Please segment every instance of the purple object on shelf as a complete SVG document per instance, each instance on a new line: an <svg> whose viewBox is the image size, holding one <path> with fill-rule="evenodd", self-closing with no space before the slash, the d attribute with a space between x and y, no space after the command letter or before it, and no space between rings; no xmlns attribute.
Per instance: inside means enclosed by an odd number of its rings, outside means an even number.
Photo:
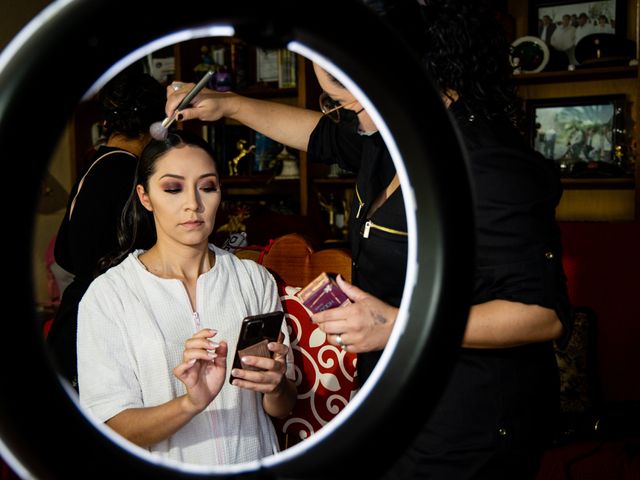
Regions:
<svg viewBox="0 0 640 480"><path fill-rule="evenodd" d="M222 67L215 73L213 82L215 90L222 92L230 91L232 87L232 80L231 75L226 68Z"/></svg>

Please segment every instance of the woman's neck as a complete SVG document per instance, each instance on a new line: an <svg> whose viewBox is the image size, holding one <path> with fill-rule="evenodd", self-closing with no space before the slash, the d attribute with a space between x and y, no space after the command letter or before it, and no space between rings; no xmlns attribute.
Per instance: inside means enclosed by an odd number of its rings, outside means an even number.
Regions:
<svg viewBox="0 0 640 480"><path fill-rule="evenodd" d="M169 249L157 243L153 247L139 256L139 259L147 269L151 273L162 278L174 279L178 279L188 283L196 281L199 276L208 271L215 265L215 256L205 243L204 247L199 247L182 246L177 249L173 247Z"/></svg>
<svg viewBox="0 0 640 480"><path fill-rule="evenodd" d="M139 157L144 147L147 143L149 139L149 135L141 135L140 137L130 138L125 135L118 133L114 133L109 136L106 146L125 150Z"/></svg>

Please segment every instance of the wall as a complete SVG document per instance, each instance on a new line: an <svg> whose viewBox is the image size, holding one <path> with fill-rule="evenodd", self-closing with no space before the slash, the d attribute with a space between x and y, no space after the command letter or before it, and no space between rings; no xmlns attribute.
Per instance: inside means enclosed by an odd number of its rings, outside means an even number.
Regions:
<svg viewBox="0 0 640 480"><path fill-rule="evenodd" d="M615 402L634 400L640 402L640 377L636 371L640 361L640 217L638 186L640 179L640 164L636 168L636 187L614 188L566 188L558 212L565 250L565 264L568 274L571 299L574 304L592 307L598 318L597 353L597 367L604 401ZM583 78L578 81L556 81L552 79L520 85L520 94L526 98L550 98L621 93L626 94L629 102L632 138L639 138L640 126L640 82L637 75L611 78ZM508 8L515 22L516 38L528 34L528 1L507 0ZM630 0L622 3L626 6L627 37L640 45L639 0Z"/></svg>
<svg viewBox="0 0 640 480"><path fill-rule="evenodd" d="M60 222L64 214L64 204L61 209L49 213L36 215L34 227L33 264L35 300L40 303L46 303L48 298L44 257L49 241L57 231ZM2 0L2 15L0 15L0 51L4 48L28 21L50 2L46 0ZM70 164L71 151L68 131L65 131L50 162L49 171L68 192L71 183L72 175Z"/></svg>
<svg viewBox="0 0 640 480"><path fill-rule="evenodd" d="M604 402L640 401L640 376L638 372L640 359L640 222L605 223L591 222L560 222L565 253L565 265L567 272L570 297L574 305L591 307L597 315L597 368Z"/></svg>
<svg viewBox="0 0 640 480"><path fill-rule="evenodd" d="M47 284L47 279L45 263L45 255L49 242L56 233L64 215L66 206L66 196L62 203L56 199L56 206L60 206L52 213L39 213L35 215L32 257L32 266L34 281L34 295L36 303L47 303L49 299ZM60 139L59 144L50 161L49 171L68 193L70 189L72 176L70 142L67 130ZM40 201L46 203L49 199L45 197ZM47 205L43 205L43 210L50 210Z"/></svg>
<svg viewBox="0 0 640 480"><path fill-rule="evenodd" d="M533 81L524 79L519 86L519 92L522 97L528 99L538 99L618 94L625 94L627 103L627 129L630 140L640 138L640 77L637 73L621 75L613 74L605 78L601 76L571 78L545 77L543 72L543 77ZM596 189L577 187L566 189L558 211L558 219L566 221L577 221L590 220L605 221L640 220L640 191L636 188L630 187L609 189L601 186ZM508 9L515 22L516 37L528 35L528 1L508 0ZM640 0L629 0L625 2L627 38L640 45L639 4ZM636 157L636 183L640 182L640 163ZM636 145L635 157L640 155Z"/></svg>

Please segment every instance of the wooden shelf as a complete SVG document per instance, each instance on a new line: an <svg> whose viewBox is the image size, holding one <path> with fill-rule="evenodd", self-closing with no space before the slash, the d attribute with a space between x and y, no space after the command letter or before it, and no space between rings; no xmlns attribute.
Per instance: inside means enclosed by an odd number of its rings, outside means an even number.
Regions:
<svg viewBox="0 0 640 480"><path fill-rule="evenodd" d="M313 181L314 184L331 185L343 185L350 186L355 184L355 177L337 177L335 178L325 177L323 178L314 178Z"/></svg>
<svg viewBox="0 0 640 480"><path fill-rule="evenodd" d="M300 179L296 178L277 178L274 176L255 175L251 176L244 176L222 177L221 182L223 190L223 195L253 196L268 195L288 196L294 193L297 195L300 187Z"/></svg>
<svg viewBox="0 0 640 480"><path fill-rule="evenodd" d="M565 178L567 177L561 179L563 187L566 189L629 189L633 190L635 187L635 179L632 177L606 178Z"/></svg>
<svg viewBox="0 0 640 480"><path fill-rule="evenodd" d="M581 80L603 80L615 78L632 78L638 76L638 66L614 66L612 67L588 68L577 68L572 71L554 71L535 73L524 73L513 76L517 84L531 84L561 82L573 82Z"/></svg>
<svg viewBox="0 0 640 480"><path fill-rule="evenodd" d="M299 94L297 88L279 88L276 86L272 86L268 84L255 84L245 89L236 91L238 94L255 98L268 99L291 97L295 97Z"/></svg>

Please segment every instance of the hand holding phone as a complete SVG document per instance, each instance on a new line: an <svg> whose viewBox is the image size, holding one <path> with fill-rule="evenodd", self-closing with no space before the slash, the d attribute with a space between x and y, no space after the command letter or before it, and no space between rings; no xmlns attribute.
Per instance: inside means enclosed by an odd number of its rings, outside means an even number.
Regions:
<svg viewBox="0 0 640 480"><path fill-rule="evenodd" d="M239 337L236 347L232 368L250 370L256 371L261 369L251 366L242 364L241 357L249 355L271 358L271 353L267 347L268 343L273 342L277 342L281 331L284 314L282 311L268 313L245 317L243 320ZM235 377L231 375L229 381L232 382Z"/></svg>

